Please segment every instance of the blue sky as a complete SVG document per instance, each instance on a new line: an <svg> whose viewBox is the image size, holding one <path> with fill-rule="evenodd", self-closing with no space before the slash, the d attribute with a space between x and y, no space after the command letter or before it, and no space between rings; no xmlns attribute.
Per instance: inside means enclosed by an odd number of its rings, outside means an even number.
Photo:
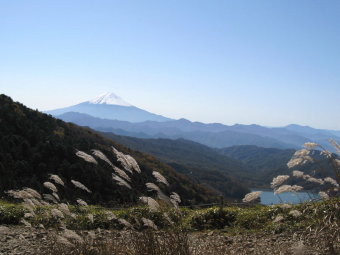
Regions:
<svg viewBox="0 0 340 255"><path fill-rule="evenodd" d="M186 118L194 121L249 124L254 123L269 126L281 126L294 123L316 127L340 130L340 1L336 0L294 0L276 1L236 0L232 1L204 0L131 1L127 0L93 1L0 0L0 93L4 93L34 109L45 110L72 105L92 98L104 92L114 92L132 104L155 113L174 118Z"/></svg>

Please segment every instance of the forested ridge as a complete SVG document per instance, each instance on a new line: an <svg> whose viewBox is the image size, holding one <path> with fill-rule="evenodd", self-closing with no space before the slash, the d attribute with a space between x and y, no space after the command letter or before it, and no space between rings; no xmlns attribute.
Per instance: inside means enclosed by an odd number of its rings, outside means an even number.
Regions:
<svg viewBox="0 0 340 255"><path fill-rule="evenodd" d="M293 149L287 149L265 148L252 145L246 145L236 146L220 149L213 148L191 141L183 139L175 139L177 140L159 138L155 139L138 138L118 135L108 132L102 132L103 135L112 139L130 148L153 155L158 159L171 166L177 171L208 185L227 196L241 196L250 188L270 188L270 184L273 178L279 175L286 174L290 175L292 170L287 167L287 163L296 151ZM314 151L315 157L320 160L314 164L307 164L301 168L304 172L316 177L321 178L334 175L325 158L316 155L321 152ZM300 184L295 180L290 180L292 184ZM314 188L310 183L306 188Z"/></svg>
<svg viewBox="0 0 340 255"><path fill-rule="evenodd" d="M249 188L252 184L249 181L250 172L247 171L245 165L241 162L220 154L213 149L201 144L192 141L181 139L174 140L168 139L144 139L117 135L107 132L103 133L103 135L116 141L130 148L147 153L151 154L163 162L173 167L175 170L203 183L216 190L227 197L242 198L246 193L250 192Z"/></svg>
<svg viewBox="0 0 340 255"><path fill-rule="evenodd" d="M145 182L151 181L153 169L159 171L169 180L171 190L178 192L181 196L184 204L212 201L216 200L216 193L203 185L196 183L183 175L177 173L169 166L157 160L152 156L131 150L109 139L103 137L90 129L82 128L70 123L66 123L36 110L32 110L4 95L0 95L0 193L2 197L5 190L27 187L35 188L43 194L44 190L42 183L47 179L49 174L57 174L66 181L66 185L60 192L64 198L71 201L78 197L84 197L82 191L77 190L69 183L72 179L82 182L93 192L85 197L89 203L98 203L108 205L126 204L136 202L137 194L147 193ZM75 155L76 151L80 150L89 153L93 148L101 151L115 164L119 165L112 151L112 146L126 154L132 155L138 162L142 171L140 175L131 177L135 188L128 193L123 187L119 186L112 181L112 168L105 164L89 164Z"/></svg>

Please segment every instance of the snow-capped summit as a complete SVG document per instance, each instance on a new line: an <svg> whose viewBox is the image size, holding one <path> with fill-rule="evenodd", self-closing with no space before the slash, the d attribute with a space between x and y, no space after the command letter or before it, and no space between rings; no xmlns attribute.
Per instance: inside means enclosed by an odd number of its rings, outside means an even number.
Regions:
<svg viewBox="0 0 340 255"><path fill-rule="evenodd" d="M71 106L52 110L45 112L54 116L59 116L63 114L72 112L75 113L81 113L89 115L93 117L104 119L113 120L118 120L132 122L156 121L161 122L168 121L172 120L163 116L152 113L136 107L123 100L123 99L113 93L106 93L100 95L94 99Z"/></svg>
<svg viewBox="0 0 340 255"><path fill-rule="evenodd" d="M106 104L113 105L128 106L132 106L132 105L125 101L114 93L104 93L91 100L88 101L89 103L94 104Z"/></svg>

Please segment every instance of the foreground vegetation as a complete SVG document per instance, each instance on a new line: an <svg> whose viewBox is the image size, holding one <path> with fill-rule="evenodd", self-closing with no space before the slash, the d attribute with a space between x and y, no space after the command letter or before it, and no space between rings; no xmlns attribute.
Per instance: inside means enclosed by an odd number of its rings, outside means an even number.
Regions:
<svg viewBox="0 0 340 255"><path fill-rule="evenodd" d="M157 227L157 229L178 228L189 231L213 230L218 229L227 233L238 233L264 231L269 231L276 233L288 230L299 230L307 228L315 228L321 226L321 221L326 218L335 223L339 223L340 215L340 198L332 198L332 199L314 202L308 202L296 205L282 204L270 206L258 205L243 207L232 206L224 207L214 207L203 209L195 209L183 208L179 210L175 209L167 209L167 211L153 211L149 208L145 206L134 207L123 209L107 209L103 207L95 206L69 206L71 214L60 217L51 213L53 205L38 207L35 211L35 215L30 215L29 211L19 204L0 201L0 224L21 224L23 218L34 227L38 227L41 223L45 228L52 227L56 228L62 226L75 230L108 229L118 229L128 228L139 230L151 228L143 223L142 218L151 219ZM132 225L125 225L117 219L124 219Z"/></svg>
<svg viewBox="0 0 340 255"><path fill-rule="evenodd" d="M235 206L217 207L202 209L194 209L184 208L177 210L173 208L166 211L153 211L148 207L143 206L113 210L101 207L91 206L69 206L71 214L62 218L52 214L52 206L44 206L36 208L34 216L30 216L28 211L21 204L9 203L4 201L0 201L0 224L15 225L22 224L36 228L51 228L62 232L57 232L55 239L51 241L51 247L47 254L62 254L60 248L65 254L203 254L198 250L207 249L212 251L213 247L220 247L225 241L219 240L223 237L233 236L262 235L273 236L283 234L287 234L291 237L298 232L300 240L319 240L315 245L322 245L331 254L336 254L338 248L337 244L339 240L340 198L333 198L328 200L292 205L284 204L272 206L253 205L241 208ZM123 239L109 238L98 241L92 236L92 241L88 241L89 235L82 236L83 231L99 231L97 229L115 231L121 235L128 235L129 242L123 244ZM204 239L209 240L205 248L192 247L193 237L197 241L194 233L206 233L204 237L200 242L204 243ZM151 219L155 225L149 224L142 219ZM214 239L211 231L219 234ZM225 252L209 254L234 254ZM80 245L74 246L77 242Z"/></svg>

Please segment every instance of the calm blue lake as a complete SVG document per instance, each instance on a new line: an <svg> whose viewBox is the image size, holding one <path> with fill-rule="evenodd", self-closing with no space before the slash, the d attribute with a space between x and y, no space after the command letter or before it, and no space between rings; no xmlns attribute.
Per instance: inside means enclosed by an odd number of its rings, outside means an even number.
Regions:
<svg viewBox="0 0 340 255"><path fill-rule="evenodd" d="M295 193L291 192L282 193L276 196L272 190L270 190L252 189L252 191L262 191L262 193L260 197L261 201L261 204L268 205L275 204L279 204L283 201L284 203L295 204L310 200L311 198L314 199L319 198L318 194L310 192L309 193L305 192L299 192ZM280 199L281 197L282 201Z"/></svg>

